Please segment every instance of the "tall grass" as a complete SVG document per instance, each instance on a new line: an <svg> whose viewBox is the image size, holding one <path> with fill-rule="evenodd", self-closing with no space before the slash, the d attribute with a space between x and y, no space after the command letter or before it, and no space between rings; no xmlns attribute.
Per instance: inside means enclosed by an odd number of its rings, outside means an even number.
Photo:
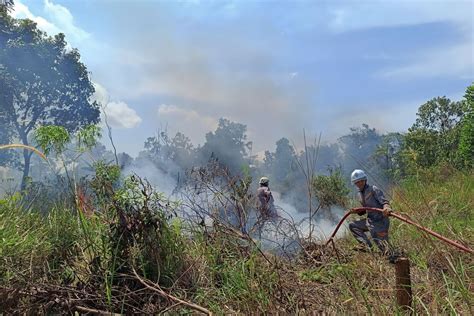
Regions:
<svg viewBox="0 0 474 316"><path fill-rule="evenodd" d="M429 236L412 227L402 223L392 221L392 235L393 243L407 252L414 266L415 284L415 300L420 306L422 311L434 313L471 313L474 300L472 284L474 276L474 259L472 255L464 253ZM404 213L423 225L450 238L464 243L472 248L474 244L474 173L470 172L461 172L445 166L421 171L418 175L404 181L402 185L395 190L395 208Z"/></svg>
<svg viewBox="0 0 474 316"><path fill-rule="evenodd" d="M137 280L132 278L131 269L135 269L146 281L178 297L201 305L217 313L306 313L313 311L335 314L402 314L395 304L394 289L394 269L383 256L376 253L354 253L351 249L355 242L350 235L336 241L338 257L333 249L314 245L313 260L305 252L291 261L269 254L262 255L253 243L241 238L241 234L215 227L210 232L188 224L175 217L166 209L171 204L163 203L162 196L149 191L135 182L122 187L105 186L95 181L98 188L109 187L109 191L101 193L96 213L86 213L58 205L42 216L33 207L25 211L20 194L0 201L0 298L2 289L21 286L49 284L60 288L85 289L84 296L94 295L95 300L80 301L101 310L113 312L131 312L190 311L184 307L143 288ZM391 223L391 242L408 256L412 264L413 310L421 314L473 314L474 259L471 255L462 253L395 219ZM394 190L393 207L423 225L473 247L474 241L474 175L445 168L426 171L404 182ZM8 309L0 302L0 311L29 311L34 298L21 298L17 309ZM72 309L44 303L43 312L60 312Z"/></svg>

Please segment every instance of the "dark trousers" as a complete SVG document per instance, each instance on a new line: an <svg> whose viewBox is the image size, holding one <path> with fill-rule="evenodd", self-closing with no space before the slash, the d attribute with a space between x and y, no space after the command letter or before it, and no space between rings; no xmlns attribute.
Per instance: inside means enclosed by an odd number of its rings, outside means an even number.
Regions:
<svg viewBox="0 0 474 316"><path fill-rule="evenodd" d="M349 228L354 237L362 244L364 244L370 248L372 248L372 244L366 233L369 232L373 240L377 246L382 252L386 252L388 249L388 233L389 223L388 219L379 222L375 222L369 223L366 219L362 219L350 223Z"/></svg>

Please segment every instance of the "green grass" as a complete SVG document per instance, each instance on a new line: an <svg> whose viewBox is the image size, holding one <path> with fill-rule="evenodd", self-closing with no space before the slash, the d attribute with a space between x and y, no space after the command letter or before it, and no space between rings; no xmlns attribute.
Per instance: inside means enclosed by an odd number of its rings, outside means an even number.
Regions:
<svg viewBox="0 0 474 316"><path fill-rule="evenodd" d="M197 302L209 306L214 312L225 313L257 311L263 312L267 310L271 304L278 277L276 271L271 268L256 251L249 248L249 253L245 254L241 252L239 241L235 239L216 235L215 238L195 238L186 250L197 264L200 273L195 279L196 293L195 298Z"/></svg>
<svg viewBox="0 0 474 316"><path fill-rule="evenodd" d="M21 199L18 195L6 200L0 200L0 257L3 262L0 275L0 282L7 283L11 279L17 278L28 281L34 275L43 273L44 278L54 278L63 274L67 275L72 270L65 265L83 255L82 251L89 249L89 236L95 236L90 232L84 231L80 218L76 212L58 207L54 208L46 215L42 215L33 209L23 210Z"/></svg>
<svg viewBox="0 0 474 316"><path fill-rule="evenodd" d="M434 313L470 313L474 302L472 291L472 285L474 274L474 263L473 256L459 250L406 224L393 220L391 229L393 243L407 252L411 260L416 277L419 278L415 284L416 294L415 301L422 310ZM423 172L417 176L405 181L395 192L394 206L396 210L408 216L418 223L439 233L451 239L462 242L472 248L474 247L474 175L448 169L438 168ZM426 303L428 296L432 299L431 305Z"/></svg>
<svg viewBox="0 0 474 316"><path fill-rule="evenodd" d="M2 263L0 266L0 282L5 284L14 279L19 278L23 279L31 275L37 268L36 262L45 262L52 249L52 244L47 238L49 232L39 214L32 212L23 212L17 206L20 197L16 196L9 200L0 200L0 256ZM36 265L30 264L30 262Z"/></svg>
<svg viewBox="0 0 474 316"><path fill-rule="evenodd" d="M103 300L102 309L116 312L126 311L132 303L121 291L128 287L135 288L137 283L122 284L118 277L127 265L134 264L141 275L181 298L202 305L216 313L307 313L311 311L323 311L334 314L404 314L395 306L394 288L394 267L378 254L353 253L350 248L356 243L350 235L336 241L340 259L331 248L320 248L319 263L299 259L290 263L268 254L265 259L254 246L231 234L217 230L207 234L176 219L163 224L159 230L140 235L132 247L125 249L110 225L117 219L111 211L96 213L87 217L81 213L58 206L44 216L32 209L24 210L20 195L0 201L0 285L7 286L30 283L42 284L47 283L73 287L82 284L92 285ZM391 222L391 242L410 257L413 289L413 309L419 314L472 314L473 299L474 263L473 256L457 250L393 218ZM425 172L404 182L394 190L393 208L415 221L452 239L474 246L474 174L440 169ZM158 255L156 263L150 261L150 254ZM183 306L170 311L190 311ZM30 303L25 299L22 304L26 311Z"/></svg>

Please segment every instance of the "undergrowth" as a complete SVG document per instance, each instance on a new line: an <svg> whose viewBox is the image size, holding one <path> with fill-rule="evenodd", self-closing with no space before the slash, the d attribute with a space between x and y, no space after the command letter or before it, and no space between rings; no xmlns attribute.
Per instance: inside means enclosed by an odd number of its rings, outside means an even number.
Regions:
<svg viewBox="0 0 474 316"><path fill-rule="evenodd" d="M7 313L113 312L120 313L200 312L229 313L297 313L324 312L332 314L402 314L396 306L394 294L394 267L379 253L356 253L351 250L356 242L349 236L337 240L334 248L308 243L291 259L260 251L259 245L235 228L216 224L211 229L189 224L176 215L179 203L169 201L139 178L132 178L120 183L119 174L107 172L107 166L99 165L99 172L91 182L95 193L72 209L63 207L58 203L46 215L36 211L34 203L25 205L19 194L0 200L0 311ZM459 251L422 233L413 227L391 219L391 243L410 258L413 289L413 309L419 314L473 314L474 256ZM426 171L403 182L393 190L393 208L423 225L473 248L474 241L474 175L445 168ZM93 203L93 212L86 204Z"/></svg>

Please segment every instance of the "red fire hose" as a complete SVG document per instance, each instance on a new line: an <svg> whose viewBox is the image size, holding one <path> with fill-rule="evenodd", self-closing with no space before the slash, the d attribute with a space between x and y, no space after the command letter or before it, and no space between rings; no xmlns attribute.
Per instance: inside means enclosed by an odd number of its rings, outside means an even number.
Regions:
<svg viewBox="0 0 474 316"><path fill-rule="evenodd" d="M388 215L414 226L423 231L451 245L459 249L469 253L474 254L474 250L471 249L463 245L456 241L447 238L437 233L414 222L409 219L402 216L396 213L392 212ZM383 210L378 208L364 207L357 208L353 208L348 211L343 217L338 224L326 244L327 245L332 241L340 227L349 215L355 213L363 211L383 212Z"/></svg>

